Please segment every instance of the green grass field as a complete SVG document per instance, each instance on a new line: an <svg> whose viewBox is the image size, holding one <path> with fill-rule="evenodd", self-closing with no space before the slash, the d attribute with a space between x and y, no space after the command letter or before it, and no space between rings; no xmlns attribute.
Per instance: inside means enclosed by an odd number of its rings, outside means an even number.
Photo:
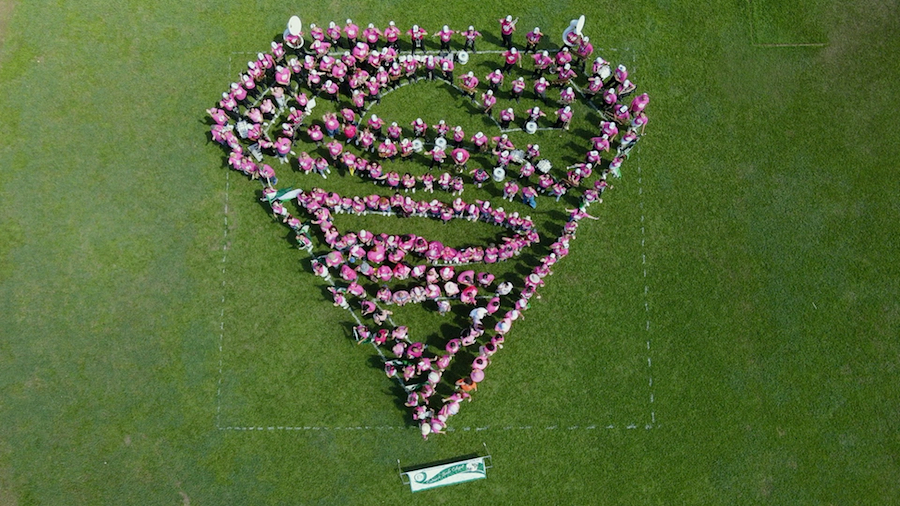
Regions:
<svg viewBox="0 0 900 506"><path fill-rule="evenodd" d="M893 503L900 494L900 403L896 391L900 361L900 263L897 256L900 138L889 119L900 106L900 28L897 2L661 2L637 4L607 2L336 2L306 7L281 2L0 2L0 381L0 504L572 504ZM651 94L647 135L593 215L523 321L516 324L473 402L452 420L453 432L422 441L384 375L371 366L373 352L347 338L347 314L323 299L321 283L254 196L260 186L223 167L221 149L206 140L205 112L253 52L264 50L293 13L305 22L417 23L432 32L445 23L496 33L496 19L508 13L521 17L520 34L537 25L556 38L571 19L585 13L597 53L628 65L639 90ZM487 480L412 495L397 476L396 462L412 465L478 452L484 442L494 458ZM422 84L387 96L380 108L399 117L441 100L462 121L479 121L460 112L452 95ZM540 142L564 160L569 155L566 141L545 133ZM417 314L412 321L440 325L438 316Z"/></svg>

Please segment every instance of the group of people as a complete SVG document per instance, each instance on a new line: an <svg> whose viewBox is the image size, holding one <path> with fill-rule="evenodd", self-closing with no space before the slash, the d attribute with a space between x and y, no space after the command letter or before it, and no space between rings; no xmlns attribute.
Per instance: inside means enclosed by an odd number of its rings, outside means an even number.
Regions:
<svg viewBox="0 0 900 506"><path fill-rule="evenodd" d="M349 20L343 27L310 25L311 42L305 47L298 34L287 34L283 41L274 41L269 52L259 53L211 110L211 137L228 152L228 166L264 183L263 199L270 204L273 214L293 230L299 246L312 252L317 237L330 251L311 260L313 271L330 283L333 303L372 320L353 329L358 342L384 347L394 358L385 361L385 373L399 380L409 393L407 403L424 436L444 431L448 419L484 378L484 372L514 321L521 317L554 264L568 253L568 245L591 203L602 202L608 176L619 177L621 165L643 133L649 99L645 93L622 103L635 89L623 64L613 69L603 58L590 59L594 50L585 36L570 33L560 51L541 50L543 35L538 27L526 34L524 50L517 49L514 38L517 21L508 16L499 20L503 44L502 65L479 80L472 71L458 78L459 88L491 116L498 97L508 82L508 98L518 102L530 85L536 98L548 103L546 92L551 85L561 88L554 127L569 128L577 89L603 117L582 161L553 172L536 143L517 148L505 133L492 137L479 132L472 136L442 120L430 125L421 118L402 126L366 113L386 89L422 79L445 79L453 85L456 58L451 51L454 34L463 37L463 49L473 52L480 33L473 29L455 31L446 26L436 33L441 49L437 56L414 54L425 49L426 31L416 25L409 31L411 54L399 54L401 31L393 22L383 31L371 25L361 29ZM492 274L463 266L488 265L514 258L541 240L532 219L482 201L466 202L459 197L467 183L480 187L493 179L503 186L502 198L535 207L537 195L559 198L577 188L579 205L570 210L562 233L520 283L496 280ZM510 229L500 244L457 249L416 235L377 235L364 231L341 233L333 223L335 213L430 217L446 223L454 219L478 220ZM446 315L457 300L469 309L469 324L439 351L410 337L408 328L394 325L387 305L430 304ZM265 157L326 178L334 170L364 177L395 190L393 195L344 196L317 188L294 191L287 200L277 188L277 175ZM526 126L548 115L537 106L518 113L509 107L498 112L499 127ZM469 375L451 378L447 371L452 360L462 351L474 357ZM407 194L418 189L432 193L435 186L456 196L452 202L414 200ZM428 171L420 175L383 168L397 159L427 164ZM511 75L528 53L533 53L532 83ZM347 101L310 122L317 100ZM469 169L471 156L487 156L491 169L503 169L498 179L481 164ZM313 143L319 153L293 151L298 143ZM444 396L434 395L442 383L454 393ZM286 200L296 201L300 215L289 212ZM578 88L579 72L588 80L583 90ZM347 48L343 55L332 53L338 47Z"/></svg>

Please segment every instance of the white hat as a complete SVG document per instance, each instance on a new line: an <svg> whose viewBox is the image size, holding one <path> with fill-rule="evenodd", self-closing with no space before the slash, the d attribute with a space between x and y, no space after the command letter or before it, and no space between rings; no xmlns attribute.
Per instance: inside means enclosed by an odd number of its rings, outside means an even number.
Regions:
<svg viewBox="0 0 900 506"><path fill-rule="evenodd" d="M569 70L571 67L572 66L568 63L567 62L564 66L565 71L566 70Z"/></svg>
<svg viewBox="0 0 900 506"><path fill-rule="evenodd" d="M571 86L569 87L567 87L566 92L572 92L573 90Z"/></svg>
<svg viewBox="0 0 900 506"><path fill-rule="evenodd" d="M564 111L567 112L571 111L571 107L569 106L565 106Z"/></svg>
<svg viewBox="0 0 900 506"><path fill-rule="evenodd" d="M443 31L449 31L449 29L448 25L444 25L443 27Z"/></svg>
<svg viewBox="0 0 900 506"><path fill-rule="evenodd" d="M623 71L627 70L625 66L626 65L620 64L617 67L617 69Z"/></svg>
<svg viewBox="0 0 900 506"><path fill-rule="evenodd" d="M508 150L505 150L501 152L501 155L504 156L509 156L509 154L510 154Z"/></svg>
<svg viewBox="0 0 900 506"><path fill-rule="evenodd" d="M346 24L352 24L352 20L349 18L346 19Z"/></svg>
<svg viewBox="0 0 900 506"><path fill-rule="evenodd" d="M540 29L539 27L535 27L533 31L535 33L541 34Z"/></svg>
<svg viewBox="0 0 900 506"><path fill-rule="evenodd" d="M416 24L414 24L412 28L413 31L417 31L419 30L419 26Z"/></svg>
<svg viewBox="0 0 900 506"><path fill-rule="evenodd" d="M468 72L467 76L470 77L474 77L474 73L471 71L469 72Z"/></svg>
<svg viewBox="0 0 900 506"><path fill-rule="evenodd" d="M316 24L315 23L311 23L310 25L310 29L312 29L316 28Z"/></svg>
<svg viewBox="0 0 900 506"><path fill-rule="evenodd" d="M374 120L378 119L376 114L372 114L371 117L372 120Z"/></svg>
<svg viewBox="0 0 900 506"><path fill-rule="evenodd" d="M534 144L533 147L534 150L539 150L539 146L538 144Z"/></svg>
<svg viewBox="0 0 900 506"><path fill-rule="evenodd" d="M517 49L514 47L513 46L510 50L511 54L515 54L517 53Z"/></svg>
<svg viewBox="0 0 900 506"><path fill-rule="evenodd" d="M506 21L508 22L512 21L512 17L511 15L507 15L506 17Z"/></svg>
<svg viewBox="0 0 900 506"><path fill-rule="evenodd" d="M508 138L508 135L506 134L502 134L500 138L504 140Z"/></svg>
<svg viewBox="0 0 900 506"><path fill-rule="evenodd" d="M368 26L368 28L374 28L374 24L373 23L369 23Z"/></svg>
<svg viewBox="0 0 900 506"><path fill-rule="evenodd" d="M445 122L442 118L440 121L439 119L439 124L445 124Z"/></svg>
<svg viewBox="0 0 900 506"><path fill-rule="evenodd" d="M585 36L584 38L583 36L583 42L589 42L589 37Z"/></svg>
<svg viewBox="0 0 900 506"><path fill-rule="evenodd" d="M493 91L491 90L489 90L485 93L488 95L493 96Z"/></svg>
<svg viewBox="0 0 900 506"><path fill-rule="evenodd" d="M542 53L542 56L546 57L550 56L549 55L548 51L544 50Z"/></svg>
<svg viewBox="0 0 900 506"><path fill-rule="evenodd" d="M468 30L473 31L474 31L474 26L470 25L468 28Z"/></svg>
<svg viewBox="0 0 900 506"><path fill-rule="evenodd" d="M330 23L329 21L329 28L333 28L337 26L336 25L335 22L331 21Z"/></svg>
<svg viewBox="0 0 900 506"><path fill-rule="evenodd" d="M389 21L389 26L395 26L395 25L394 21Z"/></svg>
<svg viewBox="0 0 900 506"><path fill-rule="evenodd" d="M391 126L398 126L397 122L392 122Z"/></svg>
<svg viewBox="0 0 900 506"><path fill-rule="evenodd" d="M507 111L508 112L512 113L513 112L513 108L508 108Z"/></svg>

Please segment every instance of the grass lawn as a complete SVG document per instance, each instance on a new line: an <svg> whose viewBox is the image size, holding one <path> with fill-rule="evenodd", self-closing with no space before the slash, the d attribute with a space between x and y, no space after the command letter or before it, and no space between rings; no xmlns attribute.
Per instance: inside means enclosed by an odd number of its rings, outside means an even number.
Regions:
<svg viewBox="0 0 900 506"><path fill-rule="evenodd" d="M0 0L0 317L0 504L466 504L891 503L900 492L897 379L900 365L900 265L897 256L900 137L889 118L900 105L898 8L895 2L733 2L729 3L457 2L440 5L396 1L327 3L308 11L284 2L28 2ZM292 13L321 24L350 17L358 23L466 27L497 33L497 19L508 13L521 17L519 36L537 24L555 39L572 17L587 15L586 31L605 59L627 64L639 90L651 94L647 135L589 221L522 322L517 322L474 399L452 420L453 432L422 442L388 379L372 366L374 352L347 339L347 314L324 299L322 283L254 196L260 185L222 167L222 150L206 140L205 112L253 52L265 49ZM396 475L396 462L413 465L476 452L484 442L494 456L487 480L411 495ZM422 84L385 96L382 115L408 119L440 103L450 120L481 128L462 102L438 85ZM575 160L584 150L552 132L540 133L541 146L557 160ZM410 322L434 327L462 321L409 310ZM461 242L471 238L468 230L414 225ZM363 191L361 182L328 178L335 189ZM550 230L558 208L548 202L541 227ZM285 184L309 184L309 176L284 172ZM496 48L496 35L484 39L479 50ZM586 110L579 131L596 123ZM471 232L483 241L492 231L485 228Z"/></svg>

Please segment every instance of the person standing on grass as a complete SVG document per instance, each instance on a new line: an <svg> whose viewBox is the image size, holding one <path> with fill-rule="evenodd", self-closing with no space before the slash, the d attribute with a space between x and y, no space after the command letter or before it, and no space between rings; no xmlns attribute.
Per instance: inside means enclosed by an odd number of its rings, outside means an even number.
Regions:
<svg viewBox="0 0 900 506"><path fill-rule="evenodd" d="M496 69L485 77L485 81L488 83L488 87L490 91L496 92L499 88L503 81L504 77L505 76L501 73L500 69Z"/></svg>
<svg viewBox="0 0 900 506"><path fill-rule="evenodd" d="M515 66L520 65L521 55L515 47L510 48L510 49L503 53L504 63L504 67L503 72L508 72Z"/></svg>
<svg viewBox="0 0 900 506"><path fill-rule="evenodd" d="M529 51L535 53L538 45L543 35L539 27L535 27L532 31L527 33L525 37L526 39L526 43L525 54L528 54Z"/></svg>
<svg viewBox="0 0 900 506"><path fill-rule="evenodd" d="M427 32L419 27L418 25L413 25L413 27L407 32L411 39L412 49L411 54L414 56L417 49L424 52L424 37L427 36Z"/></svg>
<svg viewBox="0 0 900 506"><path fill-rule="evenodd" d="M497 99L494 95L492 90L488 90L487 92L483 94L481 98L485 113L490 117L492 117L492 108L496 103Z"/></svg>
<svg viewBox="0 0 900 506"><path fill-rule="evenodd" d="M432 36L439 37L440 42L440 46L439 55L444 56L450 52L450 44L452 36L456 31L449 29L448 25L444 25L441 30Z"/></svg>
<svg viewBox="0 0 900 506"><path fill-rule="evenodd" d="M514 21L511 15L507 15L506 17L499 20L503 45L508 49L512 49L512 35L515 30L518 19L517 17Z"/></svg>
<svg viewBox="0 0 900 506"><path fill-rule="evenodd" d="M533 55L534 65L534 70L532 76L534 78L538 78L542 77L544 73L548 70L550 66L553 63L553 59L549 56L549 51L544 51L540 53L536 53Z"/></svg>
<svg viewBox="0 0 900 506"><path fill-rule="evenodd" d="M461 77L461 86L464 92L470 99L474 104L475 100L475 90L479 83L478 78L471 71Z"/></svg>
<svg viewBox="0 0 900 506"><path fill-rule="evenodd" d="M518 104L520 101L521 96L524 91L526 84L524 78L520 77L512 81L510 91L512 98L514 98Z"/></svg>
<svg viewBox="0 0 900 506"><path fill-rule="evenodd" d="M474 29L474 26L470 25L466 31L458 32L465 37L464 50L470 51L474 54L477 53L475 46L475 42L477 37L482 36L479 32Z"/></svg>
<svg viewBox="0 0 900 506"><path fill-rule="evenodd" d="M399 49L398 48L398 43L399 37L401 33L400 29L395 25L394 21L390 21L388 26L383 33L387 46L395 50Z"/></svg>

